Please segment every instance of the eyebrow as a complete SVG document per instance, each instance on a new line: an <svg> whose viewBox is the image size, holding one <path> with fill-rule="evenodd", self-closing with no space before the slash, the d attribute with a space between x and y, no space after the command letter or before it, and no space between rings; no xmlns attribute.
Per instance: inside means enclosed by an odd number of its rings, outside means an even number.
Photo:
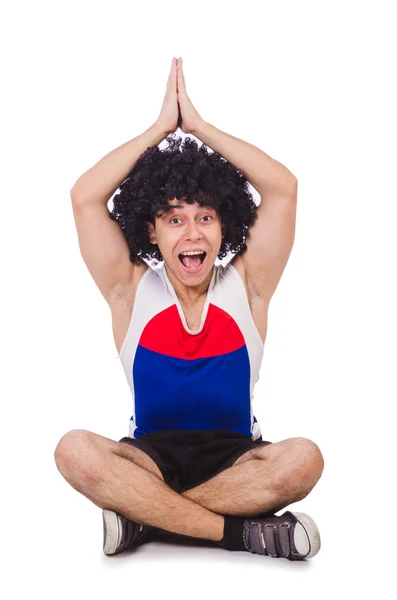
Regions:
<svg viewBox="0 0 397 600"><path fill-rule="evenodd" d="M172 210L172 209L181 208L186 208L182 205L169 205L170 207L170 211L159 211L161 212L157 214L158 218L159 218L163 219L167 217Z"/></svg>
<svg viewBox="0 0 397 600"><path fill-rule="evenodd" d="M170 211L164 211L159 218L163 219L167 217L169 213L170 212L174 209L184 209L185 207L185 205L169 205L170 209ZM207 207L203 206L199 208L203 210L205 209L207 210L212 208L214 207Z"/></svg>

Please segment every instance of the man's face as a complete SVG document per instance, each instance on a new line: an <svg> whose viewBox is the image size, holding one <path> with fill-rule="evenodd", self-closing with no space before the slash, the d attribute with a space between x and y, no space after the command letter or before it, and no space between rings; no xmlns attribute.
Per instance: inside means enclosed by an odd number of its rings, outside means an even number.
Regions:
<svg viewBox="0 0 397 600"><path fill-rule="evenodd" d="M192 204L175 198L168 203L172 208L170 212L159 211L156 215L156 229L149 222L149 234L151 243L157 243L168 269L180 280L186 285L196 286L206 279L213 266L216 257L220 248L224 231L221 221L214 208L208 206L202 207L196 202ZM206 254L197 271L186 269L179 257L180 253L196 249L204 250Z"/></svg>

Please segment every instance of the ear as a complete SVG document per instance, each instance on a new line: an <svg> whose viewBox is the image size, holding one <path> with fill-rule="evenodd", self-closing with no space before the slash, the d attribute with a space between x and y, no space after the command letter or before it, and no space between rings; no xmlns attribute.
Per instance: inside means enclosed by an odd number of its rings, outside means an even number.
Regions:
<svg viewBox="0 0 397 600"><path fill-rule="evenodd" d="M226 232L226 224L223 224L222 227L222 239L225 236Z"/></svg>
<svg viewBox="0 0 397 600"><path fill-rule="evenodd" d="M152 223L148 222L146 222L149 239L152 244L157 244L157 239L155 229Z"/></svg>

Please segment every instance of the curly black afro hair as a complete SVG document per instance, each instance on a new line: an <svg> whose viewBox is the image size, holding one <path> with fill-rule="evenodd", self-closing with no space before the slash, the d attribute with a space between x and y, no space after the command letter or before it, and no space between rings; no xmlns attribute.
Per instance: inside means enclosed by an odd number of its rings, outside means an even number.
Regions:
<svg viewBox="0 0 397 600"><path fill-rule="evenodd" d="M150 243L147 225L150 221L155 228L156 213L171 210L168 202L174 198L182 199L191 204L195 201L202 206L211 206L217 213L221 220L222 225L226 225L225 233L217 256L221 261L230 251L234 254L243 254L247 248L245 241L248 230L257 217L257 207L248 188L248 181L236 168L216 152L208 152L208 148L204 143L199 147L196 141L187 136L184 141L173 133L167 136L168 147L161 149L157 146L149 147L139 158L131 172L119 187L120 191L113 197L113 207L109 217L120 225L129 247L131 262L136 263L139 257L151 260L163 261L163 257L157 244Z"/></svg>

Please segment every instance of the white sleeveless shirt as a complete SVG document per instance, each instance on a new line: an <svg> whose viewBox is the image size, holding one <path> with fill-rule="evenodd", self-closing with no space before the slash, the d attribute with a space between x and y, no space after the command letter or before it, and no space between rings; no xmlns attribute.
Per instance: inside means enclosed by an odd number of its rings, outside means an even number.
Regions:
<svg viewBox="0 0 397 600"><path fill-rule="evenodd" d="M137 438L147 433L160 430L190 430L223 429L251 436L251 440L262 440L261 428L253 413L253 396L264 352L264 345L253 319L244 284L237 270L231 265L214 265L212 276L202 314L200 327L196 332L189 329L178 298L162 263L160 268L149 267L138 283L130 324L119 355L132 394L133 412L129 424L129 437Z"/></svg>

